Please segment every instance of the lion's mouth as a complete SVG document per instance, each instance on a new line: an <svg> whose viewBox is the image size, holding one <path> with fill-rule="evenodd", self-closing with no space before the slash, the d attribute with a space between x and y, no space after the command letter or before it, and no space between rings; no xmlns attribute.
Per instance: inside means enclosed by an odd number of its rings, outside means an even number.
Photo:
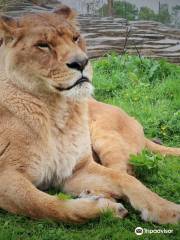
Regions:
<svg viewBox="0 0 180 240"><path fill-rule="evenodd" d="M81 77L81 78L77 80L74 84L66 88L61 87L57 86L59 87L56 86L55 88L59 91L66 91L71 89L76 86L80 84L82 84L86 82L90 83L90 80L86 77Z"/></svg>

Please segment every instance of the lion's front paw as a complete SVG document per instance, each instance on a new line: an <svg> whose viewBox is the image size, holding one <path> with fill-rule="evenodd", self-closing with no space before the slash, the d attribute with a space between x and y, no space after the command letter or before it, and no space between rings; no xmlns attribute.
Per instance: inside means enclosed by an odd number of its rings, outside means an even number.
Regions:
<svg viewBox="0 0 180 240"><path fill-rule="evenodd" d="M167 201L165 203L164 200L161 204L157 204L154 208L150 207L146 209L143 209L142 212L141 216L143 220L148 221L152 221L161 224L167 224L169 223L174 224L179 222L180 220L180 205L175 204Z"/></svg>
<svg viewBox="0 0 180 240"><path fill-rule="evenodd" d="M102 212L108 209L112 210L115 214L116 216L120 218L124 218L128 213L128 212L125 208L121 203L118 203L109 199L105 198L103 194L95 195L93 195L93 192L88 190L85 190L80 194L80 198L86 198L98 201L98 207Z"/></svg>
<svg viewBox="0 0 180 240"><path fill-rule="evenodd" d="M120 203L113 202L110 200L105 198L101 198L97 201L99 201L99 205L98 203L100 209L102 209L102 211L109 209L113 211L114 212L116 217L123 218L127 216L128 212L126 208Z"/></svg>

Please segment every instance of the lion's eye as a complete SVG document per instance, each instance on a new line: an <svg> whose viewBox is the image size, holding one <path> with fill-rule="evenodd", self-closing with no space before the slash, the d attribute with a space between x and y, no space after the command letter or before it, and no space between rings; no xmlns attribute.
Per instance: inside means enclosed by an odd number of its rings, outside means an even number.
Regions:
<svg viewBox="0 0 180 240"><path fill-rule="evenodd" d="M78 43L80 39L80 35L75 36L73 38L73 42Z"/></svg>
<svg viewBox="0 0 180 240"><path fill-rule="evenodd" d="M41 43L37 43L35 46L40 49L46 51L48 50L48 52L51 48L49 44L47 43L39 42Z"/></svg>

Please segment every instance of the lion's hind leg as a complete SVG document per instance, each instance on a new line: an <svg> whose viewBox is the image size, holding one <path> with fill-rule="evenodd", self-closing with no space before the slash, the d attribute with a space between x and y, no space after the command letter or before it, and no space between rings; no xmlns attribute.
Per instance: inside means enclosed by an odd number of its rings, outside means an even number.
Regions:
<svg viewBox="0 0 180 240"><path fill-rule="evenodd" d="M92 146L94 151L97 155L100 160L100 163L104 166L117 170L121 172L125 172L132 173L132 168L128 161L131 154L136 154L141 152L145 145L145 140L142 126L133 118L129 116L122 110L116 107L95 101L92 98L89 102L89 123L91 138Z"/></svg>
<svg viewBox="0 0 180 240"><path fill-rule="evenodd" d="M91 132L91 138L93 150L96 154L99 160L99 161L103 166L117 170L121 172L127 172L131 175L133 173L132 166L129 164L130 150L126 143L124 141L120 134L114 131L107 131L103 129L98 129L98 133L94 131Z"/></svg>

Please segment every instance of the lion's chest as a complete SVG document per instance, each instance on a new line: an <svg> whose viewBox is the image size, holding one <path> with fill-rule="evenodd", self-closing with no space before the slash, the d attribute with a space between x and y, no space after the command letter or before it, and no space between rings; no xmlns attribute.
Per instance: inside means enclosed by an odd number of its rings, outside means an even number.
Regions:
<svg viewBox="0 0 180 240"><path fill-rule="evenodd" d="M41 174L42 172L41 180L41 184L42 188L46 188L50 186L57 186L61 185L62 181L71 175L74 168L78 162L84 158L89 154L91 150L90 145L90 140L88 128L87 126L83 127L78 125L71 129L66 129L66 132L61 132L57 127L53 127L47 150L45 150L45 154L43 157Z"/></svg>

